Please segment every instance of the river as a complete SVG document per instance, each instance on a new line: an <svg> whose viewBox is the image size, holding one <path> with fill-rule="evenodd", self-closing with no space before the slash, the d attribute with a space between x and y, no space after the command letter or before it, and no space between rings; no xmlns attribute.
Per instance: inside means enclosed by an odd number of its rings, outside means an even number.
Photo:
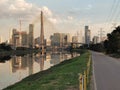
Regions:
<svg viewBox="0 0 120 90"><path fill-rule="evenodd" d="M35 53L31 54L30 54L19 56L13 55L15 56L9 56L1 58L0 59L0 90L17 82L22 80L24 78L28 76L36 73L47 69L50 68L50 67L60 63L61 62L65 60L70 60L68 59L81 55L77 53L61 52L47 52L46 55L42 56L41 55L40 53L34 54Z"/></svg>

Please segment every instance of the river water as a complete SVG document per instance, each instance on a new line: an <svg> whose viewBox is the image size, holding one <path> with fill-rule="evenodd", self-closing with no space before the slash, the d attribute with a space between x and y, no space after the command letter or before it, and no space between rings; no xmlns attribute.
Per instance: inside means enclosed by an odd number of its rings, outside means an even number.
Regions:
<svg viewBox="0 0 120 90"><path fill-rule="evenodd" d="M19 81L28 76L47 69L50 68L50 67L60 63L61 62L65 60L67 60L74 57L78 56L80 55L76 53L62 52L47 52L49 53L45 53L47 54L43 56L42 57L40 53L34 54L30 54L19 56L9 56L1 58L0 59L0 90Z"/></svg>

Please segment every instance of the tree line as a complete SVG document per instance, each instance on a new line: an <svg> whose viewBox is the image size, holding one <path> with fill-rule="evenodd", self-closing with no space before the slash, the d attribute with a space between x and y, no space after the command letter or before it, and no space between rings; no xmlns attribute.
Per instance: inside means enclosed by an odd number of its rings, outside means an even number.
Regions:
<svg viewBox="0 0 120 90"><path fill-rule="evenodd" d="M92 50L101 52L105 52L109 54L116 53L120 53L120 26L119 26L115 28L112 32L107 34L107 39L104 41L100 43L96 44L90 44L90 47L88 47Z"/></svg>

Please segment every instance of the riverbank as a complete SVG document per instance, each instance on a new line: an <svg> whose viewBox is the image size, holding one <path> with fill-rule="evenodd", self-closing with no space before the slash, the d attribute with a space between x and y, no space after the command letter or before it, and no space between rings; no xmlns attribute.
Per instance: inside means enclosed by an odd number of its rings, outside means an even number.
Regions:
<svg viewBox="0 0 120 90"><path fill-rule="evenodd" d="M1 57L13 55L19 55L17 56L22 55L33 53L37 53L41 51L40 50L30 49L28 50L17 50L5 51L0 52L0 55Z"/></svg>
<svg viewBox="0 0 120 90"><path fill-rule="evenodd" d="M78 90L79 85L79 81L78 78L79 78L78 74L83 72L86 68L89 56L89 52L87 52L82 54L81 55L81 56L71 59L65 61L57 65L52 67L49 69L45 71L40 72L36 74L30 76L17 83L13 85L8 87L5 89L3 90Z"/></svg>

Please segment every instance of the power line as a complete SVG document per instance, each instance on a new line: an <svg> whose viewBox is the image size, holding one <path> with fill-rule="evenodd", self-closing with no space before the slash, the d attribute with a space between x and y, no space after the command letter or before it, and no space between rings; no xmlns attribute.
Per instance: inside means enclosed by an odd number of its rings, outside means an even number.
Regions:
<svg viewBox="0 0 120 90"><path fill-rule="evenodd" d="M113 0L112 7L111 5L110 11L106 19L105 28L108 26L108 22L109 23L113 13L117 0Z"/></svg>
<svg viewBox="0 0 120 90"><path fill-rule="evenodd" d="M120 0L114 0L112 5L111 8L110 12L109 13L108 17L106 21L106 24L105 29L110 23L111 22L112 24L112 21L115 21L117 15L118 15L117 12L119 9L119 4ZM113 23L117 24L115 22Z"/></svg>
<svg viewBox="0 0 120 90"><path fill-rule="evenodd" d="M111 16L109 21L111 22L115 16L115 12L116 13L118 9L119 3L120 0L116 1L118 0L114 0L115 3L111 13Z"/></svg>
<svg viewBox="0 0 120 90"><path fill-rule="evenodd" d="M120 0L118 0L117 5L116 3L116 7L113 14L112 19L111 21L115 21L115 20L117 17L119 10ZM115 11L116 11L116 12L115 13Z"/></svg>
<svg viewBox="0 0 120 90"><path fill-rule="evenodd" d="M118 12L116 14L115 18L112 20L115 22L117 22L117 20L119 17L120 11L119 6L120 8L120 0L119 0L118 5L119 3L118 8Z"/></svg>
<svg viewBox="0 0 120 90"><path fill-rule="evenodd" d="M112 16L115 6L117 0L114 0L109 13L107 17L106 22L108 22ZM112 14L111 15L111 13L112 13Z"/></svg>

